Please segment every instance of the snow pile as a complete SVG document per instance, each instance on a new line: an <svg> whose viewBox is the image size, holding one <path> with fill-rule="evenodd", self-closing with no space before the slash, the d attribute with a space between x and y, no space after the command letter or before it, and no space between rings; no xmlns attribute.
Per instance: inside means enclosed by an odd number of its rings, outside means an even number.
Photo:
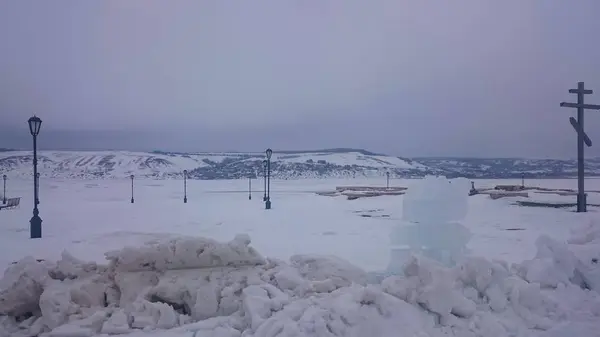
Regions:
<svg viewBox="0 0 600 337"><path fill-rule="evenodd" d="M265 260L253 248L249 247L250 239L248 235L237 235L232 241L226 244L221 244L213 240L205 238L176 238L163 243L154 243L141 248L135 248L127 247L121 250L105 253L106 257L110 262L111 267L118 271L136 271L151 270L162 271L167 270L233 266L265 264Z"/></svg>
<svg viewBox="0 0 600 337"><path fill-rule="evenodd" d="M600 316L598 264L591 260L600 256L600 236L591 227L588 232L574 238L569 244L557 242L545 237L538 239L538 254L535 259L510 267L503 263L473 257L450 269L424 257L412 257L404 267L404 276L391 276L376 284L367 284L367 274L348 262L332 256L300 255L292 257L290 263L264 258L249 246L250 238L239 234L232 242L220 243L206 238L182 238L107 253L108 265L81 262L67 253L56 263L25 258L11 266L0 281L0 336L82 337L95 335L150 336L282 337L289 336L410 336L427 337L450 336L547 336L563 336L566 331L575 331L582 336L594 336Z"/></svg>
<svg viewBox="0 0 600 337"><path fill-rule="evenodd" d="M466 247L471 235L469 230L457 221L463 220L468 211L467 202L469 186L468 180L461 178L449 180L444 177L427 176L408 189L403 201L403 222L396 225L391 234L391 248L388 272L394 274L398 274L411 253L422 255L440 262L448 266L454 265L456 261L460 260L467 251Z"/></svg>

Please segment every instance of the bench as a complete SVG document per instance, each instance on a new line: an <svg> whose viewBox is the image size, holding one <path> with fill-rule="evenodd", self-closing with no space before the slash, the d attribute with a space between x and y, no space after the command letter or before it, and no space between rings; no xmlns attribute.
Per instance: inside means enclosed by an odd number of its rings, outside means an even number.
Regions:
<svg viewBox="0 0 600 337"><path fill-rule="evenodd" d="M0 204L0 210L5 209L9 209L16 208L19 206L21 197L18 197L14 198L8 198L6 204Z"/></svg>

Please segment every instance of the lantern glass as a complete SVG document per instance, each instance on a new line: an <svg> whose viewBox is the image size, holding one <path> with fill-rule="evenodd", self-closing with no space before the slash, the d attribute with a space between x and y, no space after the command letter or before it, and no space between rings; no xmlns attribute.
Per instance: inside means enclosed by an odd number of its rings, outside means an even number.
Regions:
<svg viewBox="0 0 600 337"><path fill-rule="evenodd" d="M270 148L266 150L266 155L268 160L270 160L272 155L272 151Z"/></svg>
<svg viewBox="0 0 600 337"><path fill-rule="evenodd" d="M39 117L35 116L33 116L28 120L29 128L30 132L32 136L37 136L39 133L41 126L42 121Z"/></svg>

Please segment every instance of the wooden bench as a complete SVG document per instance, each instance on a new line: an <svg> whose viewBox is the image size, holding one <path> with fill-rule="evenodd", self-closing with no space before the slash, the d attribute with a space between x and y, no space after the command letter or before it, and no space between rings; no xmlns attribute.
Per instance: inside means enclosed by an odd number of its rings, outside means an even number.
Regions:
<svg viewBox="0 0 600 337"><path fill-rule="evenodd" d="M0 210L5 209L9 209L16 208L19 206L21 197L18 197L14 198L8 198L6 204L0 204Z"/></svg>

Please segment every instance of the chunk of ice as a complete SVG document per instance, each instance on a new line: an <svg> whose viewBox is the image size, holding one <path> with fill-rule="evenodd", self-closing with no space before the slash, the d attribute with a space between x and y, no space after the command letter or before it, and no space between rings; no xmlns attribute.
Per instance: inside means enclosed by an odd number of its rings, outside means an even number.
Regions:
<svg viewBox="0 0 600 337"><path fill-rule="evenodd" d="M445 265L452 265L463 256L466 251L466 246L470 238L470 233L468 229L458 222L464 219L468 211L467 201L469 188L469 180L462 178L449 180L444 177L433 177L429 176L415 183L408 189L403 201L403 223L399 224L393 229L390 237L391 241L391 254L388 272L400 273L405 262L412 253L420 254L440 262Z"/></svg>
<svg viewBox="0 0 600 337"><path fill-rule="evenodd" d="M450 180L443 177L439 177L427 176L411 185L404 196L403 201L403 220L408 222L429 223L439 224L454 221L459 221L464 219L468 210L467 204L470 185L468 180L464 178L459 178Z"/></svg>

